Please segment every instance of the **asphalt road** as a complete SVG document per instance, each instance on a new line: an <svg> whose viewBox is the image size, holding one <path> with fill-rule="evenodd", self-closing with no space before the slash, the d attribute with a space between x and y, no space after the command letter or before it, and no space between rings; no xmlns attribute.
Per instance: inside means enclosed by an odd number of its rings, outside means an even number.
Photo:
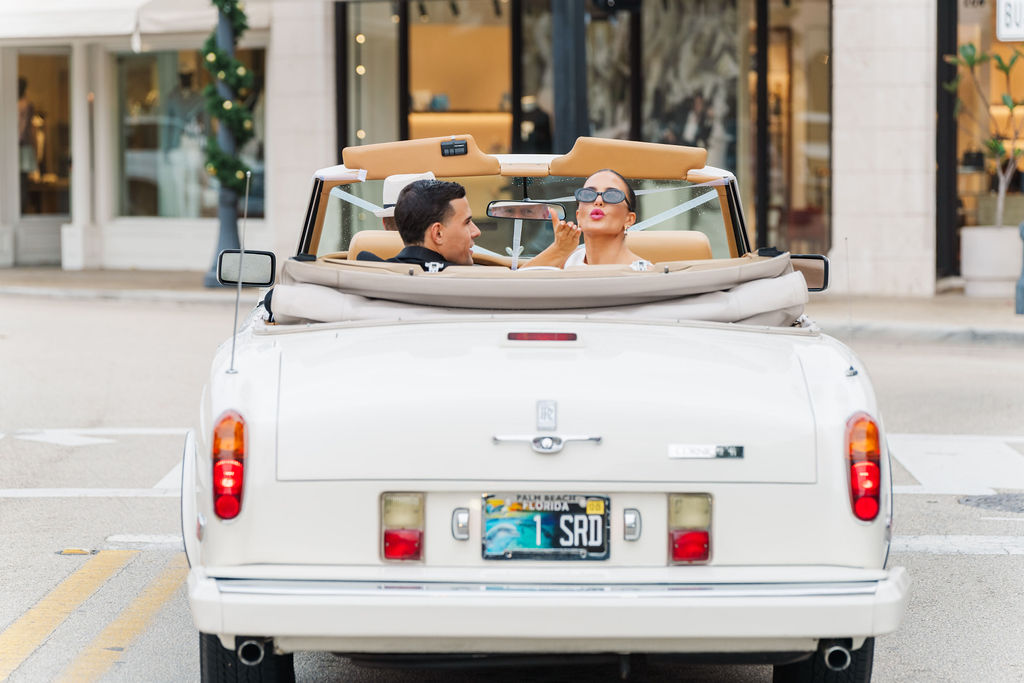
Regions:
<svg viewBox="0 0 1024 683"><path fill-rule="evenodd" d="M212 350L231 332L232 312L230 305L91 301L0 297L0 527L5 547L0 556L0 680L25 681L74 680L145 681L198 680L198 645L182 584L185 569L175 539L180 533L174 476L186 427L192 426ZM890 563L908 567L913 581L911 602L901 630L876 644L876 681L1024 681L1024 447L1024 348L853 342L854 347L870 369L896 456L896 538ZM298 655L295 666L300 681L476 681L483 677L475 673L363 669L329 655ZM640 680L771 681L767 667L690 667L655 665ZM616 666L545 670L529 672L531 680L619 680ZM521 681L523 671L488 672L488 681Z"/></svg>

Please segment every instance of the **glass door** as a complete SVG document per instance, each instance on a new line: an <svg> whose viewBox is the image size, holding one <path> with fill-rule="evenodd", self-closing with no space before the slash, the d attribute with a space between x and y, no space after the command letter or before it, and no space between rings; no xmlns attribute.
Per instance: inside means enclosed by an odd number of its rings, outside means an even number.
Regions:
<svg viewBox="0 0 1024 683"><path fill-rule="evenodd" d="M70 178L71 170L70 125L69 55L63 54L21 53L17 61L18 80L17 119L17 151L20 219L17 226L15 262L20 265L56 264L60 262L60 225L69 219Z"/></svg>

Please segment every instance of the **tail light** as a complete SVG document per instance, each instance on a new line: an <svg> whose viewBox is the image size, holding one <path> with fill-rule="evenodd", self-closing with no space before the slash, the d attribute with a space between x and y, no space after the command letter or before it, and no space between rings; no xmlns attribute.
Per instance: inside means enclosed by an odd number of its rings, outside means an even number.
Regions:
<svg viewBox="0 0 1024 683"><path fill-rule="evenodd" d="M239 514L241 506L244 476L245 448L245 422L236 411L227 411L221 416L214 429L212 443L213 477L213 504L216 515L222 519L233 519Z"/></svg>
<svg viewBox="0 0 1024 683"><path fill-rule="evenodd" d="M857 413L847 422L846 439L852 511L857 519L869 522L877 517L880 507L880 490L881 484L879 428L874 420L865 413Z"/></svg>
<svg viewBox="0 0 1024 683"><path fill-rule="evenodd" d="M712 502L710 494L700 493L669 494L669 552L672 564L686 564L707 563L710 557L710 529Z"/></svg>
<svg viewBox="0 0 1024 683"><path fill-rule="evenodd" d="M382 554L385 560L412 561L421 561L423 557L423 540L424 506L422 493L383 493L381 500L381 532Z"/></svg>

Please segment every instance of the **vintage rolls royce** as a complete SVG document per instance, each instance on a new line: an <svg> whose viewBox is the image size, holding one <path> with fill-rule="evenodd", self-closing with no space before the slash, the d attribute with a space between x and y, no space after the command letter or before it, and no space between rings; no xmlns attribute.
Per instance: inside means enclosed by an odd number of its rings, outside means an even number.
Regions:
<svg viewBox="0 0 1024 683"><path fill-rule="evenodd" d="M282 261L278 283L216 352L196 425L185 446L181 508L191 610L200 638L202 681L289 680L295 651L331 652L365 662L425 665L580 657L611 660L627 674L638 659L661 657L772 665L776 681L869 681L875 639L899 627L910 583L903 568L887 566L892 519L890 464L883 423L866 369L850 349L824 333L803 313L809 290L825 287L826 259L752 248L734 174L707 166L705 149L581 137L566 155L484 154L469 134L346 148L341 165L316 171L295 254ZM426 172L463 184L479 229L471 264L434 270L399 262L359 260L365 250L385 260L402 250L402 240L377 217L387 177ZM645 271L615 264L533 268L525 264L553 241L548 209L572 216L583 179L605 167L621 172L637 195L638 219L626 236L630 249L654 265ZM268 286L276 279L273 254L226 251L218 269L223 283Z"/></svg>

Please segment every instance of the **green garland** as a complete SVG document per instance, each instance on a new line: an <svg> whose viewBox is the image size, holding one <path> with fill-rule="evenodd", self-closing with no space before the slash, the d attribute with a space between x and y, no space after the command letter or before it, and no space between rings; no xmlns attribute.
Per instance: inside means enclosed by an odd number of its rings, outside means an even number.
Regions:
<svg viewBox="0 0 1024 683"><path fill-rule="evenodd" d="M238 150L255 135L251 109L244 104L244 99L252 92L254 81L253 73L241 62L217 46L216 29L203 44L202 62L215 81L204 89L205 108L208 114L232 133ZM218 178L221 185L240 194L244 192L246 172L251 170L235 156L229 155L218 145L214 136L208 136L206 151L206 169L209 174ZM226 15L232 26L235 44L248 27L241 0L210 0L220 13ZM220 97L216 82L221 83L233 94L230 98Z"/></svg>

